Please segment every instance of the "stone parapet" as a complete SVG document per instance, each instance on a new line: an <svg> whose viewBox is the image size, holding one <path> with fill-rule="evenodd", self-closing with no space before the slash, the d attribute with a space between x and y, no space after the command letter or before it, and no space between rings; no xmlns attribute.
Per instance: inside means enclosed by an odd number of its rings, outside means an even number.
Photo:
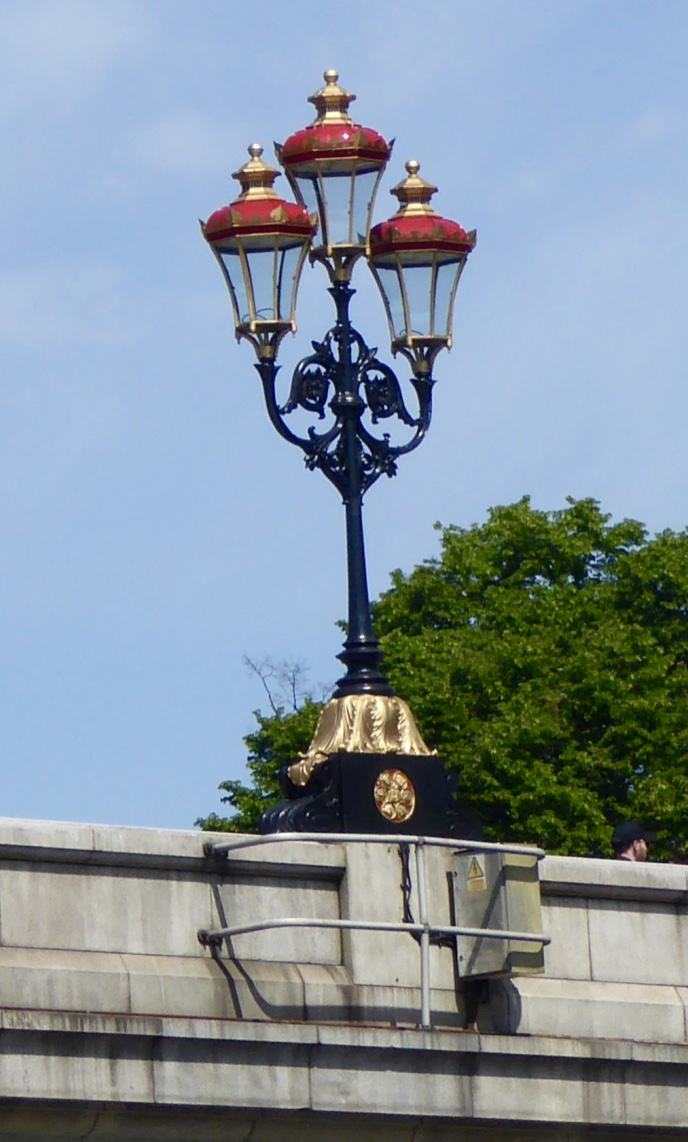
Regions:
<svg viewBox="0 0 688 1142"><path fill-rule="evenodd" d="M371 1138L437 1138L461 1121L461 1139L589 1139L612 1124L651 1139L688 1125L688 869L547 856L541 866L543 930L551 936L543 975L492 981L484 986L477 1033L466 1030L463 992L452 947L430 948L432 1030L420 1029L420 949L411 934L310 928L252 932L213 952L200 946L196 930L281 917L402 921L404 910L399 845L275 843L217 860L203 855L203 834L0 820L0 1142L49 1138L174 1139L307 1139L315 1124L330 1138L360 1121ZM429 915L436 924L453 924L450 849L428 849ZM418 917L417 889L412 871L408 907Z"/></svg>

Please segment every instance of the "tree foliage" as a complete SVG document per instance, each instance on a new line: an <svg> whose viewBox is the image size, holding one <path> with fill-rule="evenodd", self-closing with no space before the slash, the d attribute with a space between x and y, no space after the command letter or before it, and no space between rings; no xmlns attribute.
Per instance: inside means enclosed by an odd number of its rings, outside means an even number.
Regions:
<svg viewBox="0 0 688 1142"><path fill-rule="evenodd" d="M307 749L314 732L323 705L308 699L298 710L288 712L280 705L272 715L265 715L258 710L254 711L258 728L243 739L248 749L247 767L252 781L252 785L244 785L240 780L226 780L218 786L225 794L220 800L230 806L234 813L228 818L211 813L208 817L196 819L195 824L206 831L215 831L247 833L256 832L261 813L281 798L277 774L280 769L291 764Z"/></svg>
<svg viewBox="0 0 688 1142"><path fill-rule="evenodd" d="M650 539L642 524L630 519L614 525L593 499L571 500L563 511L537 512L527 499L491 510L484 525L441 528L441 553L406 574L395 570L391 587L374 605L375 627L386 654L385 667L399 694L410 704L424 737L459 774L460 799L480 814L489 838L538 843L550 851L577 854L609 854L612 826L628 816L656 826L661 834L654 855L679 859L688 846L688 532L664 532ZM275 771L307 746L320 706L310 701L293 714L258 715L258 730L247 738L253 787L224 782L228 803L239 811L230 828L254 829L258 811L277 797Z"/></svg>

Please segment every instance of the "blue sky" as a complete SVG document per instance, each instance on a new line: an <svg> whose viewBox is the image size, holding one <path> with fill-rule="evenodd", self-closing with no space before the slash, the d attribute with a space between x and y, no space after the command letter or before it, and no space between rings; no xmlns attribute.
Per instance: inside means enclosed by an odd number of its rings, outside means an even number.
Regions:
<svg viewBox="0 0 688 1142"><path fill-rule="evenodd" d="M286 6L267 0L258 9L207 0L0 0L0 250L0 609L3 625L0 736L2 815L179 827L220 806L215 787L224 777L241 776L252 709L263 702L260 686L242 665L243 654L303 660L315 685L334 681L341 636L334 624L346 611L343 514L336 492L273 432L264 413L250 348L233 340L229 300L196 222L235 196L231 176L255 139L267 149L313 118L307 99L330 66L356 95L355 117L397 143L376 207L379 221L395 209L388 192L412 156L439 189L437 209L479 233L457 300L454 350L437 361L434 422L427 442L367 498L366 520L371 592L385 589L391 568L410 568L436 551L435 520L469 526L491 506L530 494L537 508L561 508L567 495L596 497L613 516L641 518L652 531L687 526L688 174L688 6L681 0L450 0L388 5L352 0L342 9L305 0ZM284 349L285 372L331 324L323 270L304 271L297 338ZM354 313L368 342L387 352L386 324L364 266L358 267Z"/></svg>

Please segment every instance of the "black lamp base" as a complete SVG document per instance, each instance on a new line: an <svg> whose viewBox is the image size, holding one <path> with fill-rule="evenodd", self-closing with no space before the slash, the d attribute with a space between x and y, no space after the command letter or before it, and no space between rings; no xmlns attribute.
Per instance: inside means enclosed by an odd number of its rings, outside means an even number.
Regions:
<svg viewBox="0 0 688 1142"><path fill-rule="evenodd" d="M481 840L483 834L479 819L473 811L461 808L455 801L456 776L448 771L439 757L339 752L317 766L306 788L294 786L284 769L280 775L284 799L262 814L259 828L262 834L282 832L326 832L398 835L417 835Z"/></svg>

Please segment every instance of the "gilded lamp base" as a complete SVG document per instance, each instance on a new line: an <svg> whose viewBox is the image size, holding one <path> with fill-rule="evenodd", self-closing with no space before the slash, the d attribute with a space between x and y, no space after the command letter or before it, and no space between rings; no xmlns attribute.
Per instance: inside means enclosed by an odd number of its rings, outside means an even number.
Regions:
<svg viewBox="0 0 688 1142"><path fill-rule="evenodd" d="M392 835L418 835L475 838L481 834L480 823L471 812L461 812L455 801L455 775L448 773L442 760L424 744L408 706L397 697L357 694L331 700L323 710L310 746L295 764L281 771L280 775L284 799L264 813L259 827L262 833L292 832L381 833Z"/></svg>
<svg viewBox="0 0 688 1142"><path fill-rule="evenodd" d="M305 787L311 779L314 769L329 757L340 752L382 754L400 754L414 756L434 756L436 752L429 749L421 737L410 709L406 703L397 697L357 694L331 700L323 709L308 751L300 756L300 760L287 769L288 777L295 786Z"/></svg>

